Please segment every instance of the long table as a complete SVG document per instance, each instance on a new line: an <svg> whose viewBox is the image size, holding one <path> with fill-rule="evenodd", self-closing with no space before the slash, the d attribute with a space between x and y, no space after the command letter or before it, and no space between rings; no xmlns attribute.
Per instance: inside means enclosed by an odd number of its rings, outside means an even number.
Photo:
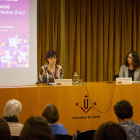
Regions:
<svg viewBox="0 0 140 140"><path fill-rule="evenodd" d="M27 119L31 116L41 116L43 111L45 107L48 103L56 105L59 111L59 119L58 123L62 123L66 128L69 134L74 134L77 130L84 131L93 129L97 129L103 122L111 121L118 122L117 118L114 112L113 107L116 103L116 102L124 99L129 101L133 106L134 116L133 114L133 119L135 122L140 124L140 84L124 85L108 84L105 82L88 82L83 85L61 86L47 85L43 84L35 85L28 85L0 86L0 117L3 117L4 109L5 105L8 100L15 99L19 100L22 104L22 111L19 117L19 121L24 124Z"/></svg>

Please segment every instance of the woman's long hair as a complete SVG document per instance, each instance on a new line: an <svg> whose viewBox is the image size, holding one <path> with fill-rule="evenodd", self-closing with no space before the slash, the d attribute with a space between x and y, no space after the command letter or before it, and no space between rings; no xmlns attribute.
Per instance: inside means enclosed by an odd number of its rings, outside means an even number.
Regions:
<svg viewBox="0 0 140 140"><path fill-rule="evenodd" d="M127 140L127 136L123 127L120 126L120 125L113 122L105 122L107 123L103 123L98 129L95 133L94 136L94 140Z"/></svg>
<svg viewBox="0 0 140 140"><path fill-rule="evenodd" d="M5 119L4 118L0 118L0 140L12 140L11 137L10 129Z"/></svg>
<svg viewBox="0 0 140 140"><path fill-rule="evenodd" d="M46 118L40 117L30 117L25 123L22 131L20 135L19 140L54 140L54 136L53 135L50 127L48 123L45 119Z"/></svg>
<svg viewBox="0 0 140 140"><path fill-rule="evenodd" d="M127 60L129 54L131 53L132 54L132 58L133 66L134 70L138 70L136 69L140 67L140 62L138 53L135 51L131 51L133 52L129 52L127 55L125 63L126 66L129 66L129 64Z"/></svg>

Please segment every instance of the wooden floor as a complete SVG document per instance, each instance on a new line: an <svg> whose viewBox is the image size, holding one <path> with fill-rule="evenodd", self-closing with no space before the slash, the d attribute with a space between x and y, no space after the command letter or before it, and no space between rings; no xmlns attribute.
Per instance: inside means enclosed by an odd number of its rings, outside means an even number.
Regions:
<svg viewBox="0 0 140 140"><path fill-rule="evenodd" d="M103 122L112 121L118 122L117 118L114 112L113 107L116 103L116 102L124 99L130 101L133 106L134 110L134 114L133 119L135 122L140 124L140 84L124 85L108 84L105 82L88 82L84 85L62 86L56 86L50 85L48 86L43 84L37 85L32 85L4 86L0 86L0 117L3 117L4 108L7 101L13 99L19 100L22 104L23 109L19 117L19 122L23 123L31 116L41 116L43 111L45 107L48 103L55 104L59 111L60 118L58 123L62 123L66 128L69 134L74 134L77 130L84 131L92 129L97 129Z"/></svg>

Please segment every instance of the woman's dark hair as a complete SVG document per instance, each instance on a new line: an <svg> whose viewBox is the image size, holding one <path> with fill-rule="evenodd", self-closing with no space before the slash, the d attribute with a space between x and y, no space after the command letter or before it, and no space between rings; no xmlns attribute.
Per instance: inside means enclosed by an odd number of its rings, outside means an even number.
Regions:
<svg viewBox="0 0 140 140"><path fill-rule="evenodd" d="M127 118L128 119L132 118L133 114L133 108L131 104L127 101L125 100L123 100L118 102L116 103L118 104L114 105L114 111L118 118L122 119L123 120Z"/></svg>
<svg viewBox="0 0 140 140"><path fill-rule="evenodd" d="M48 64L50 63L46 60L49 59L49 57L54 57L54 56L58 57L57 53L54 51L48 51L46 54L46 55L45 59Z"/></svg>
<svg viewBox="0 0 140 140"><path fill-rule="evenodd" d="M113 122L105 122L107 123L103 123L94 134L94 140L127 140L127 137L124 129L120 125Z"/></svg>
<svg viewBox="0 0 140 140"><path fill-rule="evenodd" d="M50 127L47 121L42 117L30 117L25 123L22 131L19 137L19 140L54 140L54 138Z"/></svg>
<svg viewBox="0 0 140 140"><path fill-rule="evenodd" d="M9 127L5 119L4 118L0 118L0 140L11 140L11 135Z"/></svg>
<svg viewBox="0 0 140 140"><path fill-rule="evenodd" d="M138 53L135 51L131 51L133 52L129 52L127 55L125 63L126 66L129 66L129 64L127 60L129 54L131 53L132 55L132 59L134 70L135 70L140 67L140 62Z"/></svg>
<svg viewBox="0 0 140 140"><path fill-rule="evenodd" d="M51 104L48 104L44 110L42 114L42 116L46 118L47 121L51 124L52 124L56 123L59 119L59 114L57 109L55 105Z"/></svg>

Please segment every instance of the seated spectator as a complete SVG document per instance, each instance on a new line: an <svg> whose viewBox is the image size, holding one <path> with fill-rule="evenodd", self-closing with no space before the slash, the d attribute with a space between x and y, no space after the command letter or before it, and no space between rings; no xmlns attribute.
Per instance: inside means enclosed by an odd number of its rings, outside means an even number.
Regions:
<svg viewBox="0 0 140 140"><path fill-rule="evenodd" d="M45 119L46 118L40 117L30 117L25 123L23 129L19 138L19 140L54 140L54 136L53 136L52 132L48 123Z"/></svg>
<svg viewBox="0 0 140 140"><path fill-rule="evenodd" d="M0 118L0 140L11 140L11 136L9 127L5 119L4 118Z"/></svg>
<svg viewBox="0 0 140 140"><path fill-rule="evenodd" d="M56 109L55 105L51 104L48 104L44 110L42 114L42 116L46 118L46 119L49 123L53 134L68 134L67 130L66 129L62 124L58 124L57 122L59 119L59 114L57 108Z"/></svg>
<svg viewBox="0 0 140 140"><path fill-rule="evenodd" d="M115 114L117 115L119 121L121 126L125 129L128 139L129 140L140 140L140 126L139 124L135 124L135 122L131 119L133 115L133 108L131 104L127 101L125 100L124 100L117 102L117 103L114 107Z"/></svg>
<svg viewBox="0 0 140 140"><path fill-rule="evenodd" d="M10 129L11 135L12 136L19 136L23 127L23 124L19 123L17 116L18 117L22 109L22 106L20 102L14 99L11 100L9 100L6 105L5 107L4 114L4 118L8 123Z"/></svg>
<svg viewBox="0 0 140 140"><path fill-rule="evenodd" d="M124 130L120 125L113 122L106 122L108 123L103 123L94 134L94 140L127 140L127 138L126 134Z"/></svg>

